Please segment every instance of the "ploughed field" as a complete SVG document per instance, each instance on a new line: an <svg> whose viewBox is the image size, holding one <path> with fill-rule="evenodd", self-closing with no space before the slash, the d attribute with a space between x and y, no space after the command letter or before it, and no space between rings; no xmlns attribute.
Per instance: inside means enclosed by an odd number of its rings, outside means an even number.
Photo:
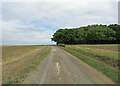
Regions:
<svg viewBox="0 0 120 86"><path fill-rule="evenodd" d="M71 54L75 56L81 60L94 68L98 71L101 72L109 78L113 80L114 82L118 83L118 70L119 66L118 61L118 56L120 55L119 53L120 51L118 49L118 45L116 44L103 44L99 45L66 45L66 47L60 47Z"/></svg>
<svg viewBox="0 0 120 86"><path fill-rule="evenodd" d="M49 52L51 48L48 46L30 45L32 46L27 45L29 46L2 46L2 83L5 84L19 83L21 82L28 76L29 72L36 68L36 67L40 62Z"/></svg>

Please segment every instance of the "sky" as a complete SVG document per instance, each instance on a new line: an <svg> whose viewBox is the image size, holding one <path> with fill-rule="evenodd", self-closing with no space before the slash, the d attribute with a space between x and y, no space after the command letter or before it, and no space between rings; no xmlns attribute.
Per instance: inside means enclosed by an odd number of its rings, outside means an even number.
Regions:
<svg viewBox="0 0 120 86"><path fill-rule="evenodd" d="M75 0L1 0L0 5L0 33L2 33L2 36L0 36L2 43L2 45L45 45L56 44L56 43L51 41L52 36L58 29L67 28L72 28L90 25L95 24L107 24L105 25L113 24L117 24L118 22L118 2L119 0Z"/></svg>

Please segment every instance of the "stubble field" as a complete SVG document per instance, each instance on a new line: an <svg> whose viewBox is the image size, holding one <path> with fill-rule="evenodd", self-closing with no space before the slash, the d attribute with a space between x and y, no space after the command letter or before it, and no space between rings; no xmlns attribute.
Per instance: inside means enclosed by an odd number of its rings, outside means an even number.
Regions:
<svg viewBox="0 0 120 86"><path fill-rule="evenodd" d="M40 62L50 51L50 46L41 46L37 45L31 46L33 45L29 46L29 45L27 46L2 46L2 83L5 84L19 83L23 81L24 81L25 77L26 78L30 71L31 71L36 68L36 67Z"/></svg>

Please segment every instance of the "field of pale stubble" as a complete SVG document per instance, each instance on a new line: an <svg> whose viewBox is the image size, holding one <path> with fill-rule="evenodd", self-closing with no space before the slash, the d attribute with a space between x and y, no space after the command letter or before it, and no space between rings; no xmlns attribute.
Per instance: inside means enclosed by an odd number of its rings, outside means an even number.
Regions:
<svg viewBox="0 0 120 86"><path fill-rule="evenodd" d="M27 78L27 74L34 69L35 69L35 67L39 64L41 59L47 55L50 50L50 47L46 45L47 46L33 45L30 45L26 46L2 46L2 83L5 84L19 83L25 79L26 76Z"/></svg>

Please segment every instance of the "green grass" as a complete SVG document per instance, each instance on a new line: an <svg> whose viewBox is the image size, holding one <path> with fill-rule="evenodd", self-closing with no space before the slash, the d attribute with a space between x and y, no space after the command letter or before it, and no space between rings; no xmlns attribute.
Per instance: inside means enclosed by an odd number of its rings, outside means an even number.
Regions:
<svg viewBox="0 0 120 86"><path fill-rule="evenodd" d="M69 49L70 45L69 47L67 46L65 47L59 47L61 48L73 55L80 59L81 60L89 65L94 68L98 71L103 73L105 75L116 83L118 83L118 69L110 66L104 63L103 62L93 58L90 58L90 57L80 53L80 52L70 48Z"/></svg>
<svg viewBox="0 0 120 86"><path fill-rule="evenodd" d="M9 80L8 82L7 80L7 84L11 84L10 85L14 83L14 81L13 80Z"/></svg>
<svg viewBox="0 0 120 86"><path fill-rule="evenodd" d="M107 52L100 51L96 51L96 49L85 49L82 47L81 49L81 47L67 46L67 48L68 48L75 51L79 52L79 54L82 54L90 57L103 62L106 64L108 64L108 65L113 67L118 68L118 59L117 58L119 57L114 57L114 58L110 56L110 55L114 53L111 52L111 54L109 55ZM115 52L114 55L118 56L117 52L115 55ZM93 51L94 51L94 52L93 53Z"/></svg>
<svg viewBox="0 0 120 86"><path fill-rule="evenodd" d="M120 44L80 44L82 45L78 45L81 46L118 46Z"/></svg>
<svg viewBox="0 0 120 86"><path fill-rule="evenodd" d="M118 59L118 54L110 52L101 51L99 50L95 50L89 49L90 53L91 53L104 56L109 56L107 57Z"/></svg>
<svg viewBox="0 0 120 86"><path fill-rule="evenodd" d="M118 53L110 52L104 51L93 49L88 49L80 48L78 47L77 49L84 51L88 53L96 54L97 55L106 56L110 58L118 59ZM69 46L67 47L75 48L77 47Z"/></svg>
<svg viewBox="0 0 120 86"><path fill-rule="evenodd" d="M27 73L31 70L36 68L33 66L29 66L25 68L24 71L26 73Z"/></svg>
<svg viewBox="0 0 120 86"><path fill-rule="evenodd" d="M91 45L86 45L88 44L84 45L86 44L82 45L72 45L76 47L89 48L96 49L109 51L118 52L118 48L119 44L101 44L97 45L99 44Z"/></svg>

